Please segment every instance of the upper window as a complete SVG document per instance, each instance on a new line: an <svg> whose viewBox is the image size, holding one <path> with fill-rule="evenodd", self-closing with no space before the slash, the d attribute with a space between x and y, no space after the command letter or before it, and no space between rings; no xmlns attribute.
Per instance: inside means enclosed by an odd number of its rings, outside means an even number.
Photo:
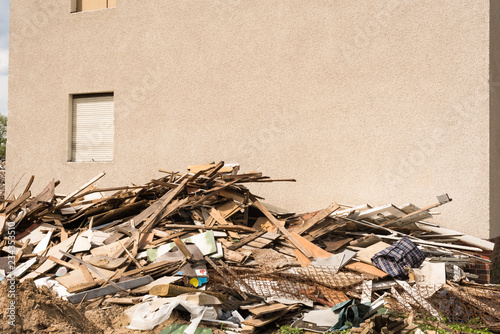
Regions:
<svg viewBox="0 0 500 334"><path fill-rule="evenodd" d="M84 94L72 96L71 129L71 134L70 161L79 162L106 162L113 161L114 141L114 93L100 93L98 94Z"/></svg>
<svg viewBox="0 0 500 334"><path fill-rule="evenodd" d="M109 8L116 7L116 0L72 0L72 12L78 12L95 10Z"/></svg>

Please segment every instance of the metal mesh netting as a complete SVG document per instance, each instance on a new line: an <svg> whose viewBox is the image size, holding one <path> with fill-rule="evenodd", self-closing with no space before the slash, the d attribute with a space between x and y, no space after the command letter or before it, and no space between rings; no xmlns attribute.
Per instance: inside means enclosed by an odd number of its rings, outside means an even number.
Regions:
<svg viewBox="0 0 500 334"><path fill-rule="evenodd" d="M222 277L220 273L210 271L211 288L224 292L233 291L236 295L242 293L263 298L282 298L305 301L310 301L330 307L341 302L354 298L365 302L370 301L373 307L384 307L398 314L405 315L412 314L421 318L438 320L456 323L466 323L474 319L485 327L494 328L500 324L500 286L488 286L465 282L456 283L450 281L446 284L434 285L426 285L410 284L405 281L388 280L378 281L358 273L343 270L339 272L336 268L308 266L274 270L269 270L265 268L255 269L233 267Z"/></svg>

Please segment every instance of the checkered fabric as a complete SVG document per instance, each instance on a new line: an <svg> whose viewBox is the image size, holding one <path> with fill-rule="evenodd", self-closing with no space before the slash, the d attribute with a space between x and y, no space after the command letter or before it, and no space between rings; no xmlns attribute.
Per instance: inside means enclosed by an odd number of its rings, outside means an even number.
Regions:
<svg viewBox="0 0 500 334"><path fill-rule="evenodd" d="M415 268L420 266L425 259L425 255L407 236L395 243L391 246L374 255L371 260L376 267L393 277L399 279L406 279L408 276L405 266L409 268Z"/></svg>

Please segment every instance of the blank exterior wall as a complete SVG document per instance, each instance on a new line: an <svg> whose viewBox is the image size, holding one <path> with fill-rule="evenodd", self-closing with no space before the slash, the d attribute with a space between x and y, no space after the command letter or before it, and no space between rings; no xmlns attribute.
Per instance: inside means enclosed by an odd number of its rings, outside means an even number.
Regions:
<svg viewBox="0 0 500 334"><path fill-rule="evenodd" d="M470 0L332 1L204 1L120 0L114 8L72 13L69 0L11 0L11 19L7 193L18 183L17 194L33 173L36 177L33 191L40 190L53 178L62 180L57 192L70 192L103 170L108 174L98 185L103 186L147 182L147 177L159 169L182 170L188 165L213 161L240 162L244 171L260 170L274 177L295 177L297 184L276 184L255 190L273 204L299 211L322 209L333 201L350 204L402 204L410 202L423 206L436 202L435 196L447 191L453 199L435 219L437 223L483 238L500 235L499 214L493 202L500 192L497 162L491 153L496 150L499 125L490 119L490 23L490 3ZM68 141L71 94L95 93L114 92L114 150L112 162L69 162Z"/></svg>

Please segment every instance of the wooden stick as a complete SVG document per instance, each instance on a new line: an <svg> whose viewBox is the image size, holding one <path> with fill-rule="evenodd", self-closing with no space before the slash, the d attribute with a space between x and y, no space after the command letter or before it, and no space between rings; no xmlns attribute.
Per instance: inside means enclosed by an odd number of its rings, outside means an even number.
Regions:
<svg viewBox="0 0 500 334"><path fill-rule="evenodd" d="M137 268L141 268L143 267L132 255L128 250L121 242L120 240L117 240L120 245L124 250L129 257L134 263L137 267Z"/></svg>
<svg viewBox="0 0 500 334"><path fill-rule="evenodd" d="M56 258L52 256L49 256L48 259L62 266L66 267L70 269L76 270L79 269L79 266L75 265L70 263Z"/></svg>
<svg viewBox="0 0 500 334"><path fill-rule="evenodd" d="M28 192L32 185L35 177L36 176L32 175L24 191L22 192L24 193Z"/></svg>
<svg viewBox="0 0 500 334"><path fill-rule="evenodd" d="M304 224L298 227L294 232L295 232L299 235L300 235L306 232L313 227L313 226L321 221L327 217L332 213L340 208L340 206L336 203L332 203L330 206L323 210L317 213L316 215L304 222Z"/></svg>
<svg viewBox="0 0 500 334"><path fill-rule="evenodd" d="M105 172L103 172L98 175L72 193L67 196L57 205L51 208L44 210L41 214L40 212L39 216L44 216L45 214L53 212L61 208L68 202L88 187L97 181L105 175Z"/></svg>
<svg viewBox="0 0 500 334"><path fill-rule="evenodd" d="M312 255L293 237L290 233L268 210L261 202L254 198L252 198L254 204L279 230L295 247L309 259L313 259Z"/></svg>
<svg viewBox="0 0 500 334"><path fill-rule="evenodd" d="M192 260L193 256L192 254L186 246L179 237L178 237L173 240L176 245L186 258L188 262L189 261Z"/></svg>
<svg viewBox="0 0 500 334"><path fill-rule="evenodd" d="M93 271L100 276L105 280L108 278L104 275L93 266L82 260L78 258L60 250L61 253L66 256L84 265L89 269ZM120 287L116 284L114 282L110 281L110 284L114 286L116 288L120 290L125 291L125 290Z"/></svg>

